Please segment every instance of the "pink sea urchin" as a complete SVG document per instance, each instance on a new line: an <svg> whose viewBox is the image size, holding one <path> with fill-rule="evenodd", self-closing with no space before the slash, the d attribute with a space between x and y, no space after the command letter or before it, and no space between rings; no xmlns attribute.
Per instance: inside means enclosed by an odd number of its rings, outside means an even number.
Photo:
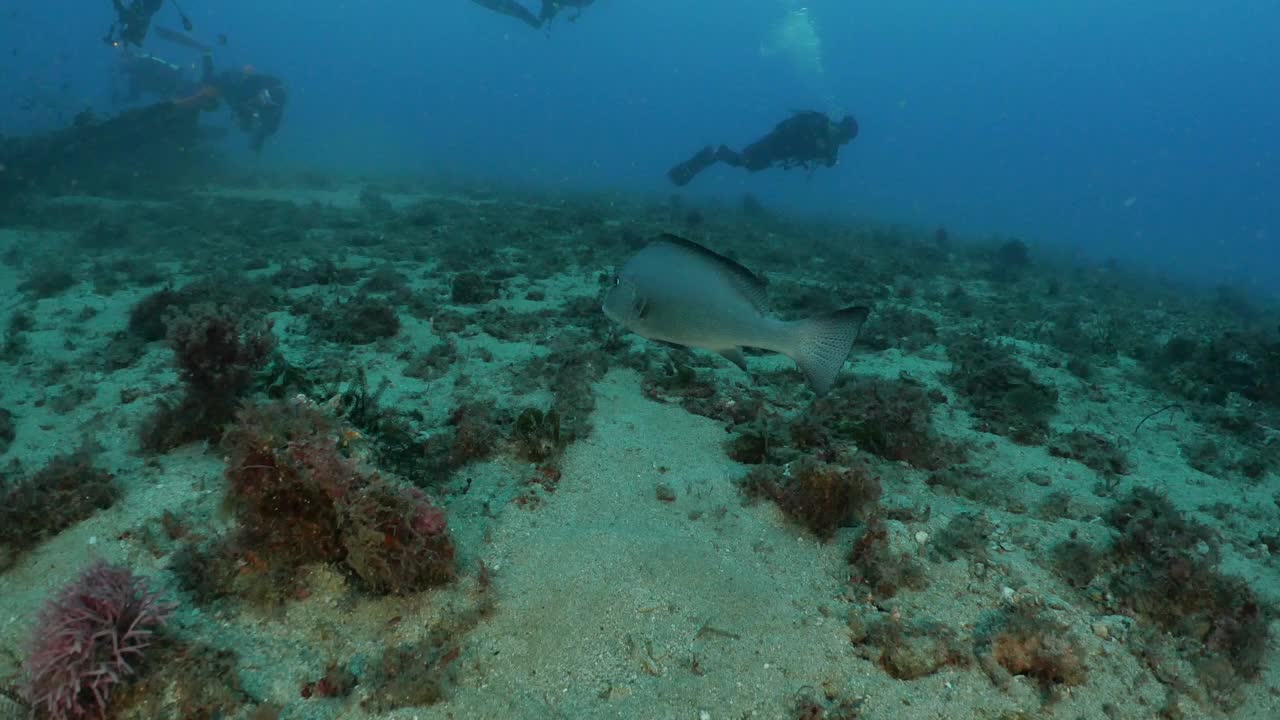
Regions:
<svg viewBox="0 0 1280 720"><path fill-rule="evenodd" d="M42 609L25 666L27 700L41 716L62 720L69 718L104 717L110 692L136 669L155 629L164 624L174 606L160 602L143 580L126 568L97 561L66 587Z"/></svg>

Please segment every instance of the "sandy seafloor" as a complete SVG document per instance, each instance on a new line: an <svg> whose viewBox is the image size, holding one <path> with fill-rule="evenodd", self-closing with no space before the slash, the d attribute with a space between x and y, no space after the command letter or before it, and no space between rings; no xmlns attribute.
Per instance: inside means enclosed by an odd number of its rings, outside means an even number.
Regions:
<svg viewBox="0 0 1280 720"><path fill-rule="evenodd" d="M103 446L97 463L113 473L125 492L119 502L33 548L0 578L0 678L16 679L19 658L42 600L96 557L129 564L181 605L168 632L236 651L243 690L257 702L278 704L283 718L791 718L797 694L826 694L860 702L860 718L1155 718L1169 703L1170 691L1118 636L1127 622L1102 612L1045 570L1046 549L1073 531L1105 535L1099 517L1109 502L1093 492L1100 479L1082 464L973 429L974 423L943 378L950 368L945 348L935 343L913 351L856 349L844 372L895 378L905 372L952 399L934 412L937 429L947 438L972 443L970 463L1007 488L1005 501L989 507L926 487L926 473L903 467L883 475L885 505L931 507L925 518L894 525L894 543L918 552L932 584L879 602L879 612L909 621L933 618L968 638L982 616L1012 601L1042 603L1079 638L1089 679L1046 698L1030 680L997 688L977 663L946 668L915 681L895 680L849 638L848 616L871 607L866 593L849 583L848 532L822 543L767 502L747 503L734 483L747 469L726 457L723 424L644 397L640 372L615 366L594 384L593 432L565 449L559 485L530 508L511 502L512 490L533 471L530 465L502 452L459 470L446 488L469 480L471 489L446 504L462 565L453 584L407 597L376 597L356 591L336 568L313 567L307 580L309 596L270 610L198 607L185 600L165 571L171 557L139 543L140 530L169 510L206 529L232 522L220 509L224 464L216 447L188 446L154 458L137 452L137 429L153 395L178 387L168 348L155 342L134 366L107 374L88 362L126 322L130 306L158 286L127 287L105 296L84 280L54 298L28 300L16 289L24 270L11 263L0 268L6 310L26 306L36 319L23 358L0 365L0 403L17 418L16 439L6 456L30 468L93 437ZM1280 477L1230 483L1190 469L1178 443L1209 431L1184 412L1161 413L1133 436L1138 419L1175 399L1133 380L1135 362L1123 357L1100 370L1091 384L1105 387L1105 399L1065 371L1050 347L1011 337L1020 360L1061 394L1054 431L1083 427L1124 439L1132 469L1120 482L1158 487L1182 511L1224 533L1222 571L1246 579L1266 604L1280 602L1280 566L1256 537L1276 525ZM321 676L328 662L375 658L389 645L414 639L475 603L478 561L492 572L491 608L462 637L455 684L441 704L377 714L361 709L362 684L343 699L302 699L298 687ZM430 322L407 317L397 338L340 352L364 366L371 380L393 379L383 401L440 419L461 393L492 393L514 406L548 400L514 387L509 368L535 347L464 331L450 375L429 382L402 376L399 354L439 344ZM1280 718L1280 657L1275 620L1261 676L1244 686L1237 706L1224 711L1209 700L1175 692L1180 717ZM929 558L928 546L956 513L979 510L995 523L989 562ZM516 287L494 303L516 311L556 308L565 297L599 293L592 270L571 268L537 282L546 300L526 301ZM318 190L285 186L219 191L222 195L322 203L358 210L360 185ZM33 257L52 252L75 266L65 233L22 228L0 233L0 251ZM1024 511L1055 490L1072 494L1074 519L1046 520ZM417 289L441 286L428 268L404 260L395 264ZM472 198L389 193L398 208L423 199L443 206L473 202ZM711 358L719 383L747 386L752 380L718 358ZM94 390L59 414L51 401L81 384ZM273 329L289 353L296 322L280 312ZM360 268L381 264L352 247L344 262ZM752 369L788 366L786 358L753 356ZM497 217L502 203L536 204L546 199L507 197L487 207ZM1217 502L1233 507L1224 520L1202 511ZM449 378L465 371L472 379L467 389L454 388ZM929 312L927 293L903 301ZM142 389L142 399L122 404L124 389ZM656 499L660 483L676 494L672 503ZM625 207L610 222L627 224ZM183 272L172 258L161 267Z"/></svg>

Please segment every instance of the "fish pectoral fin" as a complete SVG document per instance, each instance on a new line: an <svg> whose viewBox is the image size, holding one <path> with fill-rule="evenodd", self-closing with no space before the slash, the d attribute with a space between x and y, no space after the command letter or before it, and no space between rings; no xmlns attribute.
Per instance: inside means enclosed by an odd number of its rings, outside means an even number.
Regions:
<svg viewBox="0 0 1280 720"><path fill-rule="evenodd" d="M749 372L744 354L740 348L736 347L720 351L719 354L737 366L745 372Z"/></svg>

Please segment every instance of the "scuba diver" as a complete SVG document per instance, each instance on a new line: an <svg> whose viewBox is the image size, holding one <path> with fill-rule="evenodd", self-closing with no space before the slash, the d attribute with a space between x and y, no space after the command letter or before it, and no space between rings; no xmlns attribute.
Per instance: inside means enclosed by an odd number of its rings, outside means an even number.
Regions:
<svg viewBox="0 0 1280 720"><path fill-rule="evenodd" d="M575 21L584 9L596 0L542 0L542 6L539 18L540 22L544 24L552 21L558 13L566 9L572 8L577 9L578 13L568 19L571 22Z"/></svg>
<svg viewBox="0 0 1280 720"><path fill-rule="evenodd" d="M666 176L677 186L685 186L699 173L718 161L736 167L744 167L750 172L756 172L776 165L785 169L799 166L812 170L819 161L827 167L835 166L840 146L856 138L859 126L851 114L837 121L817 111L799 111L789 118L777 124L770 133L738 152L722 145L717 149L707 146L690 158L670 169Z"/></svg>
<svg viewBox="0 0 1280 720"><path fill-rule="evenodd" d="M249 147L256 153L260 152L266 139L278 131L287 101L287 94L282 81L274 76L255 72L249 66L240 71L225 71L215 75L211 53L206 53L202 59L203 73L201 90L193 96L176 101L179 106L196 106L203 110L215 110L223 99L235 117L241 130L250 136Z"/></svg>
<svg viewBox="0 0 1280 720"><path fill-rule="evenodd" d="M127 6L120 0L112 0L117 17L116 22L112 25L104 39L110 46L119 44L141 46L149 30L152 17L161 9L164 0L130 0Z"/></svg>
<svg viewBox="0 0 1280 720"><path fill-rule="evenodd" d="M483 7L519 20L535 28L540 28L545 24L551 22L557 14L566 9L575 8L580 12L584 8L591 4L596 0L541 0L541 6L540 13L536 16L523 5L515 0L471 0L477 4ZM575 20L577 15L569 19Z"/></svg>
<svg viewBox="0 0 1280 720"><path fill-rule="evenodd" d="M525 7L514 0L471 0L480 6L522 21L534 28L540 28L543 22Z"/></svg>

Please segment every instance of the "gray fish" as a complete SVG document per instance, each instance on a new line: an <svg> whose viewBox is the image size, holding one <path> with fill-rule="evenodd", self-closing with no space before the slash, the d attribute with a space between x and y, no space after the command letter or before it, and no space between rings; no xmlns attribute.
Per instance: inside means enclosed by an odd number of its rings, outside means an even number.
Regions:
<svg viewBox="0 0 1280 720"><path fill-rule="evenodd" d="M833 385L869 312L867 307L849 307L824 316L789 322L772 317L767 310L765 281L734 261L691 241L666 233L650 243L626 263L605 296L602 310L608 317L640 335L653 340L717 352L747 371L741 348L751 347L784 354L796 362L816 394L825 394Z"/></svg>

